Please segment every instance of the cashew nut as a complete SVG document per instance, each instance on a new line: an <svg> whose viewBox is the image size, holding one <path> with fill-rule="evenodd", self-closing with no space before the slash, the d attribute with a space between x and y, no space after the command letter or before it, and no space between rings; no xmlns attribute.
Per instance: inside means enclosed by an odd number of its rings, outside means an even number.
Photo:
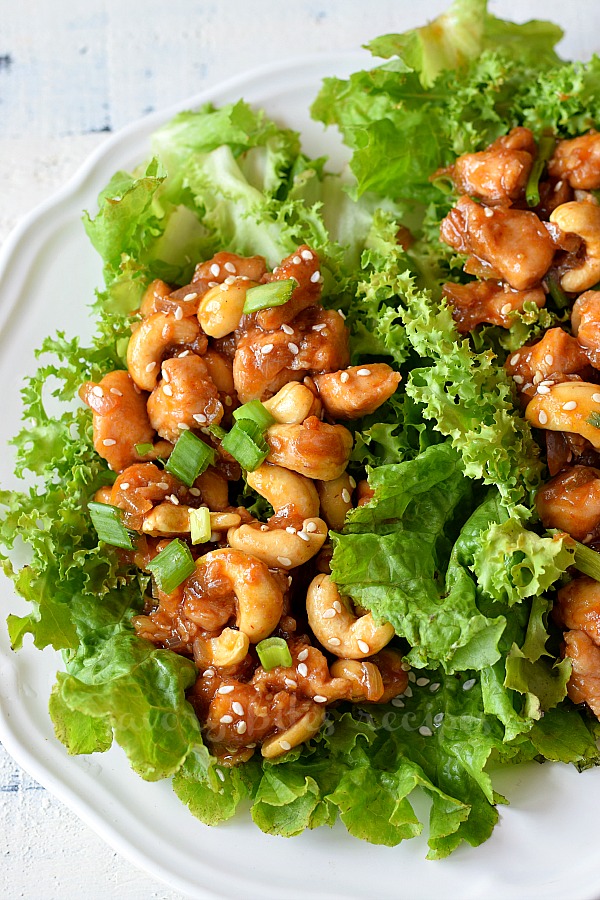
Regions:
<svg viewBox="0 0 600 900"><path fill-rule="evenodd" d="M197 478L195 482L195 487L201 491L202 502L208 506L210 510L223 510L229 506L229 500L228 481L221 473L212 468L209 468Z"/></svg>
<svg viewBox="0 0 600 900"><path fill-rule="evenodd" d="M596 450L600 450L600 386L580 381L567 381L551 385L547 393L537 393L528 404L525 414L526 419L535 427L553 431L561 431L579 434L590 442Z"/></svg>
<svg viewBox="0 0 600 900"><path fill-rule="evenodd" d="M307 386L298 382L288 382L270 399L262 402L279 424L300 424L311 415L320 416L322 405L320 401Z"/></svg>
<svg viewBox="0 0 600 900"><path fill-rule="evenodd" d="M323 519L312 517L304 520L301 529L296 531L279 528L271 529L258 523L246 524L228 530L227 539L231 547L252 555L273 568L291 569L303 564L316 555L321 548L327 536L327 526Z"/></svg>
<svg viewBox="0 0 600 900"><path fill-rule="evenodd" d="M317 482L317 489L320 502L322 516L332 530L339 531L343 528L348 511L353 508L352 497L352 492L356 484L346 471L337 478L327 482Z"/></svg>
<svg viewBox="0 0 600 900"><path fill-rule="evenodd" d="M395 636L394 627L389 623L376 625L370 612L357 618L351 608L349 599L340 595L337 587L329 575L317 575L310 584L307 594L306 603L309 624L320 643L336 656L349 659L363 659L380 651Z"/></svg>
<svg viewBox="0 0 600 900"><path fill-rule="evenodd" d="M571 314L571 323L573 335L577 338L578 342L584 349L592 365L596 368L600 368L600 291L594 290L589 290L579 296L573 306Z"/></svg>
<svg viewBox="0 0 600 900"><path fill-rule="evenodd" d="M550 221L558 226L563 232L577 234L583 239L585 247L585 254L582 264L565 272L561 279L561 287L566 291L579 293L590 288L600 280L600 207L584 201L572 201L561 205L551 212Z"/></svg>
<svg viewBox="0 0 600 900"><path fill-rule="evenodd" d="M221 338L237 329L241 321L247 290L255 284L247 279L236 278L231 284L223 283L209 289L202 299L198 309L198 320L204 332L211 337Z"/></svg>
<svg viewBox="0 0 600 900"><path fill-rule="evenodd" d="M359 418L374 412L395 393L402 376L385 363L373 363L366 366L353 366L341 371L312 376L327 414L333 418L347 420Z"/></svg>
<svg viewBox="0 0 600 900"><path fill-rule="evenodd" d="M267 431L265 436L270 449L267 460L313 479L323 481L330 481L340 476L346 468L353 443L352 434L341 425L329 425L320 421L316 416L310 416L302 424L292 425L273 425Z"/></svg>
<svg viewBox="0 0 600 900"><path fill-rule="evenodd" d="M306 519L317 516L319 512L319 497L312 481L285 468L268 463L265 463L246 475L248 484L271 504L276 515L296 515Z"/></svg>
<svg viewBox="0 0 600 900"><path fill-rule="evenodd" d="M199 334L199 326L194 320L185 318L179 319L161 312L156 312L145 318L131 336L127 350L127 361L129 373L137 385L144 390L151 391L155 388L160 370L161 363L170 348L193 343Z"/></svg>
<svg viewBox="0 0 600 900"><path fill-rule="evenodd" d="M268 759L277 757L285 753L316 735L320 729L325 718L325 708L314 704L305 715L284 732L273 735L264 741L261 748L262 756Z"/></svg>
<svg viewBox="0 0 600 900"><path fill-rule="evenodd" d="M245 658L248 652L250 642L249 638L244 632L225 627L219 636L211 638L196 638L194 642L194 656L197 663L201 666L214 666L218 668L224 668L238 664Z"/></svg>
<svg viewBox="0 0 600 900"><path fill-rule="evenodd" d="M332 676L345 678L351 682L353 691L351 701L365 700L371 702L377 702L383 694L384 688L382 677L377 666L372 663L353 659L338 659L331 665L330 669Z"/></svg>

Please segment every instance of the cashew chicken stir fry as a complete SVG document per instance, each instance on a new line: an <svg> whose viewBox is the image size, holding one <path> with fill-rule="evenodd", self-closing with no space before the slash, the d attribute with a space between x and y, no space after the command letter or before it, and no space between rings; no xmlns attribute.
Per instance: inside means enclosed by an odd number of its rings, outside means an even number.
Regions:
<svg viewBox="0 0 600 900"><path fill-rule="evenodd" d="M94 501L119 508L124 526L137 533L133 550L122 551L126 560L145 571L174 542L183 543L192 557L193 571L166 593L154 578L144 612L133 620L137 634L159 646L193 658L200 674L189 695L211 749L226 765L246 761L259 746L264 757L273 758L313 737L323 724L326 706L339 701L386 702L406 689L408 675L400 652L387 646L395 634L389 623L378 624L339 593L328 573L328 528L341 529L348 510L370 499L370 489L346 473L354 438L344 423L374 411L395 392L401 377L387 365L351 366L344 316L320 305L322 279L317 255L305 244L270 273L262 257L243 258L224 251L197 266L191 283L178 289L156 280L147 289L127 348L128 371L115 371L82 386L79 394L92 411L95 448L117 474L113 485L98 492ZM220 441L233 426L236 409L259 400L271 423L264 431L267 455L259 465L245 472ZM188 485L164 466L177 442L188 431L210 448L212 463ZM286 280L293 282L289 300L244 314L249 289ZM255 647L272 635L288 645L285 662L264 668ZM237 504L243 486L242 473L247 484L274 511L264 522ZM202 507L210 520L209 533L201 544L192 540L192 518Z"/></svg>
<svg viewBox="0 0 600 900"><path fill-rule="evenodd" d="M508 328L527 300L542 308L548 293L557 293L566 318L570 308L570 324L549 329L542 337L511 354L505 364L527 418L545 441L550 480L537 494L536 505L543 526L564 532L600 552L600 206L597 192L600 188L600 133L592 132L573 139L557 141L546 166L534 204L528 203L526 188L539 151L531 131L519 126L482 152L462 155L452 167L435 174L451 178L461 197L441 225L441 239L468 257L463 270L478 277L466 285L449 283L443 287L459 331L465 333L483 322ZM585 702L600 720L600 583L583 575L559 590L553 616L564 632L563 654L573 662L568 694L575 703Z"/></svg>

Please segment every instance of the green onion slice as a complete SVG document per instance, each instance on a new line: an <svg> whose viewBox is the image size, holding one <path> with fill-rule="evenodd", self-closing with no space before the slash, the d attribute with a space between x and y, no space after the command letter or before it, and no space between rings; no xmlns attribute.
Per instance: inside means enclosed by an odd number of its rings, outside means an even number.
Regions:
<svg viewBox="0 0 600 900"><path fill-rule="evenodd" d="M117 506L90 501L88 507L92 521L97 532L99 539L108 544L125 549L134 549L131 536L122 522L122 510Z"/></svg>
<svg viewBox="0 0 600 900"><path fill-rule="evenodd" d="M147 569L152 573L160 590L168 595L195 571L195 563L188 546L178 539L174 539L147 565Z"/></svg>
<svg viewBox="0 0 600 900"><path fill-rule="evenodd" d="M592 412L586 420L587 423L596 428L600 428L600 412Z"/></svg>
<svg viewBox="0 0 600 900"><path fill-rule="evenodd" d="M265 406L257 399L245 403L233 412L233 417L236 421L245 420L250 420L256 423L263 432L272 425L275 424L276 420Z"/></svg>
<svg viewBox="0 0 600 900"><path fill-rule="evenodd" d="M184 431L177 441L166 464L165 469L189 487L193 485L196 478L206 470L210 464L214 464L216 457L215 451L190 431Z"/></svg>
<svg viewBox="0 0 600 900"><path fill-rule="evenodd" d="M545 280L548 286L549 293L553 299L557 309L565 309L571 304L565 293L560 286L557 278L553 273L546 276Z"/></svg>
<svg viewBox="0 0 600 900"><path fill-rule="evenodd" d="M269 447L264 438L262 431L252 419L242 419L235 423L232 429L222 440L222 447L227 452L247 471L253 471L261 465L269 454Z"/></svg>
<svg viewBox="0 0 600 900"><path fill-rule="evenodd" d="M246 293L246 297L243 309L243 314L249 314L264 309L282 305L286 303L291 297L293 291L298 283L295 279L286 279L284 280L279 280L249 288Z"/></svg>
<svg viewBox="0 0 600 900"><path fill-rule="evenodd" d="M221 426L213 424L213 425L208 426L208 430L210 434L218 440L222 441L225 436L227 432Z"/></svg>
<svg viewBox="0 0 600 900"><path fill-rule="evenodd" d="M140 456L145 456L152 452L153 448L153 443L141 443L135 445L136 453Z"/></svg>
<svg viewBox="0 0 600 900"><path fill-rule="evenodd" d="M533 164L526 186L526 199L528 206L533 207L537 206L540 202L539 187L540 178L547 162L553 153L556 142L554 137L550 136L544 136L539 140L538 150L538 154Z"/></svg>
<svg viewBox="0 0 600 900"><path fill-rule="evenodd" d="M193 545L209 542L212 532L210 516L210 510L206 507L200 507L198 508L191 508L189 512L189 516L191 535L191 540Z"/></svg>
<svg viewBox="0 0 600 900"><path fill-rule="evenodd" d="M256 650L263 668L268 671L278 666L290 667L293 661L288 645L283 638L275 637L270 637L263 640L256 645Z"/></svg>
<svg viewBox="0 0 600 900"><path fill-rule="evenodd" d="M579 542L574 540L575 547L574 560L573 565L582 573L600 582L600 553L597 552Z"/></svg>

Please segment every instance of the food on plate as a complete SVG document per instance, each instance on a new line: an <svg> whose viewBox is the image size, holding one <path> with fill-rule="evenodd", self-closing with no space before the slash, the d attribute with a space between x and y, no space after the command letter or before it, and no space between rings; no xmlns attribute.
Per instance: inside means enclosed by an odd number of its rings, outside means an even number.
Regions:
<svg viewBox="0 0 600 900"><path fill-rule="evenodd" d="M598 764L600 645L595 624L599 599L600 347L599 62L564 64L553 51L561 30L545 21L516 25L493 18L482 0L462 0L430 26L373 40L371 50L387 62L344 80L327 78L312 108L314 118L338 128L351 153L349 172L337 176L302 152L297 135L240 103L181 114L155 133L151 160L132 173L116 172L84 226L104 265L105 288L97 297L98 331L90 347L60 333L41 348L50 358L24 388L26 426L17 438L17 474L32 476L24 492L4 492L0 535L6 568L33 610L7 622L15 649L30 634L36 646L63 650L64 662L49 703L57 735L72 754L102 751L118 740L138 775L150 780L172 776L173 789L194 814L209 825L230 818L244 799L263 832L288 836L342 819L352 836L392 846L424 829L408 797L418 787L430 798L429 857L444 858L463 842L476 846L489 837L499 817L491 766L558 760L584 769ZM30 545L30 561L20 569L11 552L21 538ZM52 389L61 409L48 411Z"/></svg>

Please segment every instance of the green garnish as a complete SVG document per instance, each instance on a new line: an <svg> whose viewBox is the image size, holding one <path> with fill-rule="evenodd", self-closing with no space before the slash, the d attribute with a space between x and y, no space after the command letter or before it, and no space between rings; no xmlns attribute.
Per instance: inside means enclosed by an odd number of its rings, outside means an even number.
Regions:
<svg viewBox="0 0 600 900"><path fill-rule="evenodd" d="M269 637L260 642L256 646L256 650L263 668L268 671L278 666L290 667L293 661L288 645L283 638L275 637Z"/></svg>
<svg viewBox="0 0 600 900"><path fill-rule="evenodd" d="M269 447L264 438L262 429L251 419L242 419L236 422L231 430L222 440L222 448L240 463L243 469L247 471L254 471L266 458L269 452Z"/></svg>
<svg viewBox="0 0 600 900"><path fill-rule="evenodd" d="M592 412L588 417L586 421L587 423L596 428L600 428L600 412Z"/></svg>
<svg viewBox="0 0 600 900"><path fill-rule="evenodd" d="M153 448L153 443L141 443L135 445L136 453L140 456L145 456L152 452Z"/></svg>
<svg viewBox="0 0 600 900"><path fill-rule="evenodd" d="M210 517L210 512L208 507L190 508L189 515L191 539L193 545L209 542L212 532Z"/></svg>
<svg viewBox="0 0 600 900"><path fill-rule="evenodd" d="M233 412L233 417L236 421L245 420L253 421L263 432L272 425L275 424L276 420L264 405L257 399L255 399L241 406Z"/></svg>
<svg viewBox="0 0 600 900"><path fill-rule="evenodd" d="M248 289L243 309L243 314L249 314L260 310L277 306L283 305L290 299L293 292L298 283L295 279L286 279L259 285Z"/></svg>
<svg viewBox="0 0 600 900"><path fill-rule="evenodd" d="M147 565L147 569L152 573L160 590L168 595L195 571L195 562L188 547L180 539L174 539Z"/></svg>
<svg viewBox="0 0 600 900"><path fill-rule="evenodd" d="M600 582L600 554L586 546L580 542L574 541L575 546L574 559L573 565L582 573Z"/></svg>
<svg viewBox="0 0 600 900"><path fill-rule="evenodd" d="M221 441L227 433L221 426L215 424L208 426L208 430L211 435L217 439Z"/></svg>
<svg viewBox="0 0 600 900"><path fill-rule="evenodd" d="M164 468L189 487L193 485L196 478L215 462L216 456L214 449L210 447L199 438L192 431L185 431L178 439Z"/></svg>
<svg viewBox="0 0 600 900"><path fill-rule="evenodd" d="M538 147L538 154L533 164L526 186L526 199L528 206L533 207L537 206L540 202L539 187L539 181L546 164L553 152L556 142L554 137L550 136L544 136L539 140Z"/></svg>
<svg viewBox="0 0 600 900"><path fill-rule="evenodd" d="M122 522L122 510L115 506L91 501L88 506L92 522L97 532L99 539L108 544L125 549L133 549L132 539Z"/></svg>
<svg viewBox="0 0 600 900"><path fill-rule="evenodd" d="M563 309L569 307L569 301L565 293L560 286L558 280L554 274L548 274L545 279L551 296L553 299L555 304L558 309Z"/></svg>

